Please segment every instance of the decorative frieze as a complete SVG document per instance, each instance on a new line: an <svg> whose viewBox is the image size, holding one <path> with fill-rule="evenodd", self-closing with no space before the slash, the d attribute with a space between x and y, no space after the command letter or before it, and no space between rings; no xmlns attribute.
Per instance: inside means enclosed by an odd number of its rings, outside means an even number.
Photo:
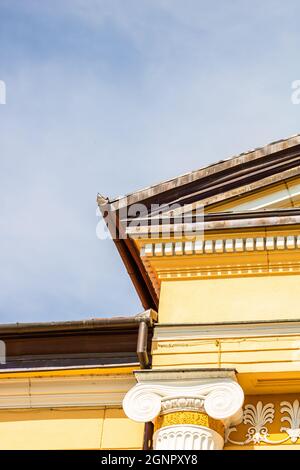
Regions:
<svg viewBox="0 0 300 470"><path fill-rule="evenodd" d="M154 427L155 431L162 428L169 426L180 425L192 425L203 426L212 429L224 438L224 434L225 428L224 423L220 420L216 420L207 415L206 413L197 411L176 411L163 414L156 418Z"/></svg>
<svg viewBox="0 0 300 470"><path fill-rule="evenodd" d="M234 253L259 251L268 250L266 251L282 250L286 249L291 250L300 248L300 236L290 235L288 236L260 237L240 238L232 239L202 240L179 242L155 243L145 244L141 249L141 256L145 257L150 256L175 256L190 255Z"/></svg>
<svg viewBox="0 0 300 470"><path fill-rule="evenodd" d="M238 441L234 440L234 434L237 430L237 427L230 427L225 432L225 442L236 445L244 446L252 443L256 444L264 443L273 445L274 444L278 445L286 442L290 439L292 443L296 443L300 437L300 409L299 400L294 400L293 402L283 401L280 404L280 413L283 415L280 420L283 424L285 421L288 425L280 427L280 432L285 434L282 438L274 440L270 438L270 432L267 424L273 424L275 417L275 408L274 403L269 403L263 404L263 401L258 401L256 405L251 404L247 404L244 409L243 416L243 423L249 425L249 426L245 434L245 441Z"/></svg>
<svg viewBox="0 0 300 470"><path fill-rule="evenodd" d="M161 403L161 414L164 414L179 410L181 411L196 410L203 410L204 403L203 399L198 397L182 396L177 397L172 397L162 398Z"/></svg>

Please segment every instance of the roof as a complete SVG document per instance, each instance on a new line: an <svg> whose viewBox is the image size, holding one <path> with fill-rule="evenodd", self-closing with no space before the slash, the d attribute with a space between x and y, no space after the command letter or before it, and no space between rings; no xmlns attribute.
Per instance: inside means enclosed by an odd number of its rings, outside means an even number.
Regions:
<svg viewBox="0 0 300 470"><path fill-rule="evenodd" d="M164 197L164 193L183 187L189 186L196 181L203 180L209 177L211 183L215 180L219 174L225 171L233 175L241 166L248 170L258 165L259 161L266 161L268 156L274 156L270 163L271 166L279 162L281 154L291 154L290 149L297 150L297 156L299 156L300 142L300 133L287 138L276 141L255 149L250 150L201 168L145 188L129 194L125 196L109 199L104 198L98 194L98 205L109 202L114 207L119 209L132 204L154 198L161 201Z"/></svg>
<svg viewBox="0 0 300 470"><path fill-rule="evenodd" d="M156 319L156 311L148 310L133 316L128 316L101 318L93 318L84 320L74 321L50 322L26 323L22 323L0 324L0 339L10 335L33 335L43 333L49 334L66 333L76 333L93 331L98 330L98 331L112 329L131 327L135 327L138 328L140 322L145 321L150 324Z"/></svg>
<svg viewBox="0 0 300 470"><path fill-rule="evenodd" d="M107 216L106 221L112 220L117 234L113 237L117 248L140 298L144 308L158 309L158 297L142 261L133 236L129 237L125 236L128 223L137 217L123 217L121 209L128 208L136 203L143 204L144 208L139 213L138 220L150 220L162 212L168 213L174 204L178 205L177 215L180 211L191 211L194 203L199 203L206 208L212 208L209 213L204 213L204 222L208 222L211 229L222 229L227 226L241 226L241 220L244 225L267 224L298 223L299 215L299 209L291 209L287 211L273 210L267 215L267 211L261 213L246 211L237 213L232 216L226 211L215 216L213 208L215 204L253 193L258 190L268 188L282 181L286 181L300 176L300 133L291 137L271 143L259 148L243 153L147 188L132 193L127 196L110 200L99 195L97 199L98 205L103 215ZM251 223L244 221L252 218ZM154 209L155 205L159 205L159 209ZM228 218L235 219L229 222Z"/></svg>
<svg viewBox="0 0 300 470"><path fill-rule="evenodd" d="M9 371L66 369L75 368L123 367L130 365L138 366L137 345L139 326L141 322L145 322L149 325L148 351L150 351L150 344L152 333L152 325L156 318L156 312L149 310L131 317L96 318L90 320L43 323L20 323L0 325L0 339L4 341L6 352L6 363L0 365L0 371L4 372Z"/></svg>

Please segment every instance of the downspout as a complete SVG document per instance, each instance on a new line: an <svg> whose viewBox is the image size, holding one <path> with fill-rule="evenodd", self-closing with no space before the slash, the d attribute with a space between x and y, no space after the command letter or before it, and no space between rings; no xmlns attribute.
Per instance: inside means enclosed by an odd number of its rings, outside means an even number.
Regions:
<svg viewBox="0 0 300 470"><path fill-rule="evenodd" d="M137 344L137 356L140 363L140 368L143 369L149 369L150 367L150 359L148 353L148 325L146 321L141 321L139 325Z"/></svg>
<svg viewBox="0 0 300 470"><path fill-rule="evenodd" d="M139 360L141 369L151 369L151 363L150 358L148 352L148 324L152 325L153 318L150 313L150 319L148 315L148 317L140 321L139 326L138 336L137 343L137 356ZM148 450L152 449L153 439L154 426L152 422L147 422L144 427L143 450Z"/></svg>

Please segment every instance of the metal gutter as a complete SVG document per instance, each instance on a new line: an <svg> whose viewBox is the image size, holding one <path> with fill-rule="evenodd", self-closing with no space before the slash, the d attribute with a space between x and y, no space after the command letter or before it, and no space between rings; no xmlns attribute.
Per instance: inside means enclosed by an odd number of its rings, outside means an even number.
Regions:
<svg viewBox="0 0 300 470"><path fill-rule="evenodd" d="M139 323L143 322L151 326L157 317L157 313L150 309L147 311L132 317L122 317L100 318L76 321L56 322L28 323L0 324L0 336L6 335L23 334L33 334L46 333L53 334L63 332L78 332L108 329L116 329L126 327L131 327L138 328Z"/></svg>

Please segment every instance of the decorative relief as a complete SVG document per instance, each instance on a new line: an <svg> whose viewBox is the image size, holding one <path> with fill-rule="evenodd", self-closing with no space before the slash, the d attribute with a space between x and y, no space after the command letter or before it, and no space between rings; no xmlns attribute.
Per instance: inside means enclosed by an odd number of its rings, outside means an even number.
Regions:
<svg viewBox="0 0 300 470"><path fill-rule="evenodd" d="M237 431L237 427L231 427L225 431L225 442L226 442L236 445L246 445L251 443L260 444L261 442L269 444L281 444L289 440L291 440L295 444L300 437L300 408L299 401L295 400L293 403L286 401L280 402L280 413L285 415L281 417L281 422L287 422L291 427L283 426L280 429L280 433L287 433L282 439L276 440L271 440L267 424L269 423L273 423L275 415L275 408L273 403L268 403L264 405L260 400L255 406L251 404L247 404L244 409L243 416L243 423L250 425L245 435L246 439L242 442L236 441L230 436Z"/></svg>
<svg viewBox="0 0 300 470"><path fill-rule="evenodd" d="M233 369L221 370L162 370L136 371L135 375L138 383L126 394L123 400L123 409L128 418L138 422L153 422L155 426L154 441L154 449L193 449L197 450L222 449L224 444L225 427L240 424L243 413L242 408L244 400L244 394L243 390L236 380L236 374Z"/></svg>
<svg viewBox="0 0 300 470"><path fill-rule="evenodd" d="M274 419L274 415L275 411L274 408L274 404L269 403L263 406L262 401L258 402L256 407L250 404L245 407L245 411L243 419L244 423L252 425L248 429L246 436L249 441L253 441L254 443L258 443L267 439L268 435L268 430L265 425L268 423L272 423Z"/></svg>
<svg viewBox="0 0 300 470"><path fill-rule="evenodd" d="M169 413L172 411L181 410L179 411L192 410L203 410L204 404L204 400L198 397L191 397L177 396L179 397L166 398L162 398L161 403L161 414Z"/></svg>
<svg viewBox="0 0 300 470"><path fill-rule="evenodd" d="M292 404L286 401L281 402L281 413L287 413L288 415L281 418L281 422L287 421L290 425L290 428L286 427L281 427L280 432L286 432L293 443L297 441L300 436L300 410L299 401L295 400Z"/></svg>
<svg viewBox="0 0 300 470"><path fill-rule="evenodd" d="M177 409L181 409L180 402L185 409L194 409L204 411L212 418L226 421L226 424L235 424L240 421L242 413L242 407L244 399L244 394L239 384L233 380L229 379L216 379L206 383L190 386L172 386L156 384L137 384L126 394L123 403L123 408L127 416L134 421L143 422L153 421L162 411L165 413L169 405L174 410L173 406Z"/></svg>
<svg viewBox="0 0 300 470"><path fill-rule="evenodd" d="M158 416L155 421L154 427L155 431L162 428L169 426L180 425L193 425L202 426L206 427L215 431L223 437L224 437L224 425L222 421L211 418L206 414L204 413L192 411L178 411Z"/></svg>

